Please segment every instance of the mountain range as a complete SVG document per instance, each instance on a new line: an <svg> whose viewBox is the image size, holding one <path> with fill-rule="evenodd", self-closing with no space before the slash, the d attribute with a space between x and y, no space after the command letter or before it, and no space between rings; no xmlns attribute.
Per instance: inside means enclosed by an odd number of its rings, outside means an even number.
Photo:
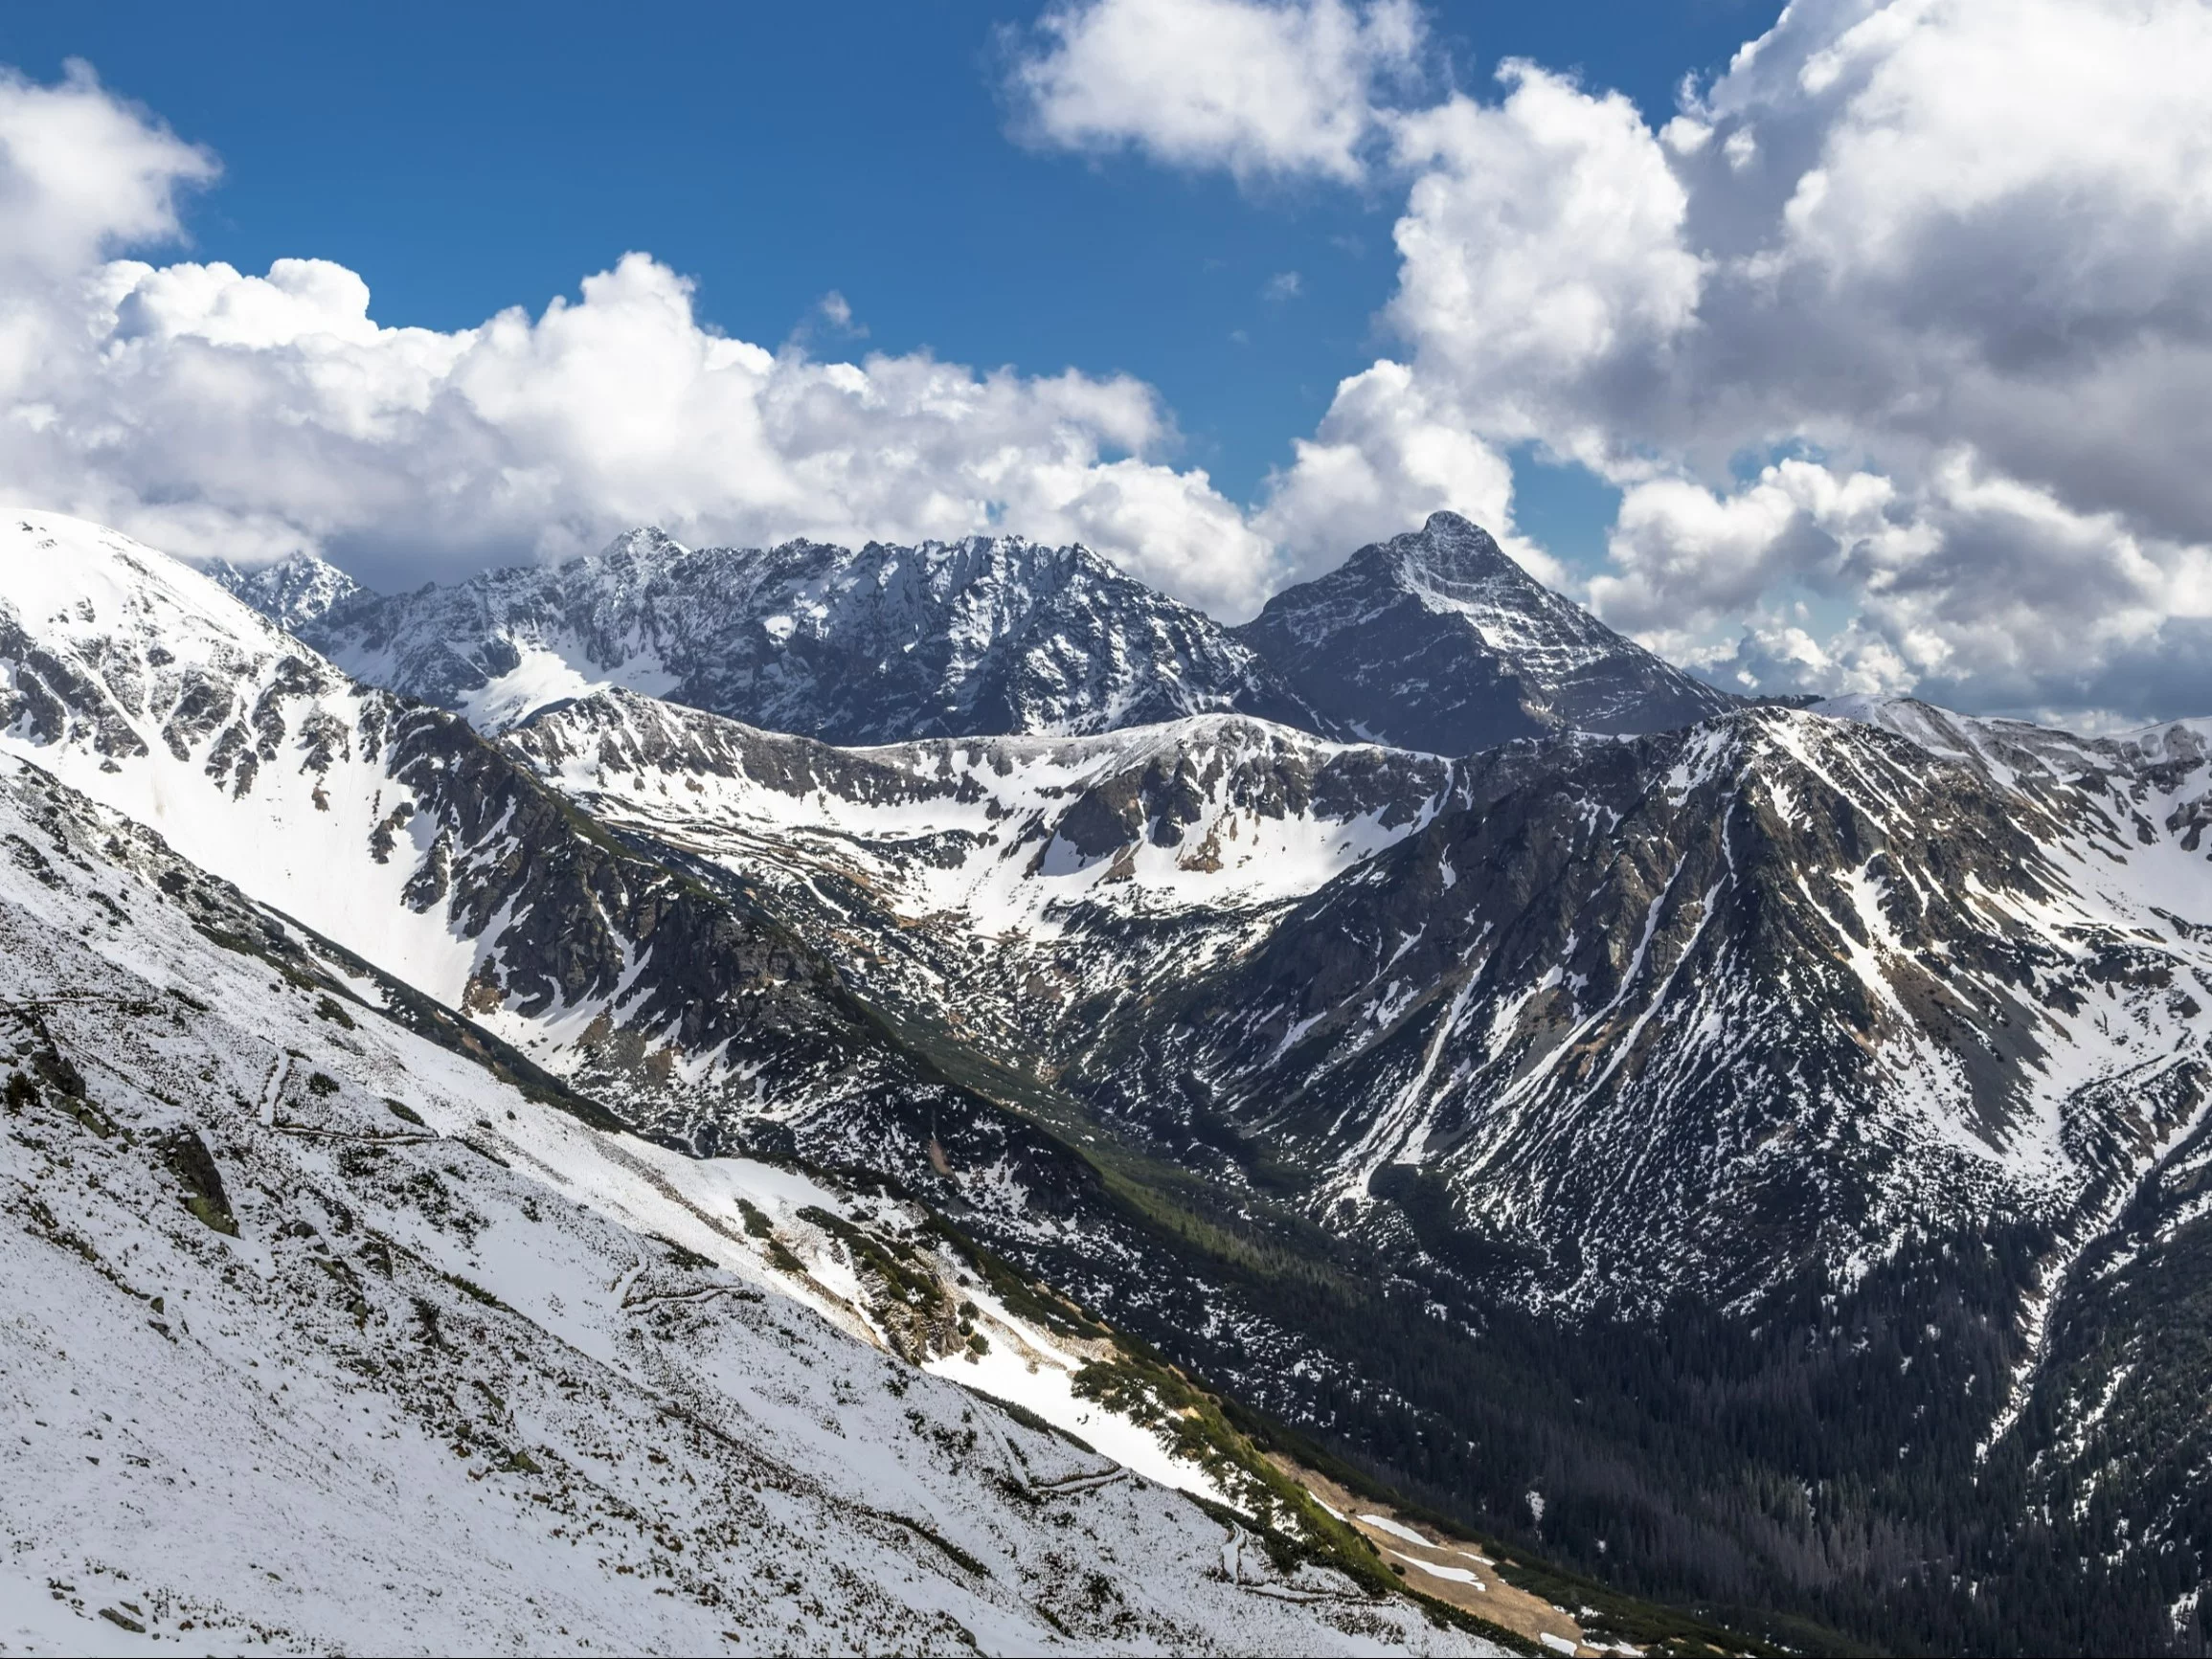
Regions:
<svg viewBox="0 0 2212 1659"><path fill-rule="evenodd" d="M772 729L850 746L974 735L1092 734L1206 713L1238 713L1338 738L1359 737L1454 754L1555 729L1644 731L1684 723L1739 701L1685 675L1525 575L1478 527L1439 512L1418 532L1364 549L1335 573L1279 594L1255 621L1233 631L1141 584L1080 546L1051 549L1014 536L852 550L801 541L768 549L688 549L655 529L630 531L596 558L498 571L401 595L375 595L308 554L248 572L217 565L215 579L356 677L466 714L482 729L505 729L550 704L609 687L630 689Z"/></svg>
<svg viewBox="0 0 2212 1659"><path fill-rule="evenodd" d="M366 1383L376 1413L552 1467L538 1449L580 1355L749 1445L748 1402L820 1385L746 1367L793 1296L826 1322L790 1352L895 1358L1082 1433L1070 1413L1208 1501L1275 1574L1254 1595L1321 1623L1247 1626L1208 1600L1132 1587L1184 1580L1199 1523L1088 1509L1092 1541L1042 1578L971 1445L884 1522L840 1510L850 1536L941 1537L962 1628L1003 1648L1040 1623L1091 1644L1555 1641L2202 1650L2212 1434L2197 1403L2212 1352L2212 721L2088 738L1897 700L1756 706L1699 683L1614 633L1444 513L1224 630L1076 548L688 549L634 531L598 559L485 575L396 598L300 560L205 576L96 527L23 514L0 538L0 751L13 767L10 924L71 958L17 970L16 1073L76 1127L18 1137L21 1240L43 1262L64 1233L220 1295L221 1254L273 1283L340 1285L458 1401L489 1374L422 1335L461 1317L553 1379L521 1408L440 1405ZM833 1389L774 1444L820 1502L877 1503L857 1447L899 1432L876 1384ZM224 1301L223 1321L312 1359L317 1390L360 1375L344 1331L279 1297ZM529 1265L638 1249L675 1276L634 1352L590 1273ZM843 1618L845 1639L929 1647L947 1626L834 1586L786 1593ZM366 1277L333 1203L421 1260L426 1319ZM1443 1630L1407 1613L1374 1567L1395 1539L1423 1585L1487 1624ZM216 1172L240 1243L147 1195ZM330 1148L420 1132L388 1178ZM172 1058L100 1070L100 1030ZM1104 1584L1078 1622L1043 1579ZM558 1241L511 1216L593 1212Z"/></svg>

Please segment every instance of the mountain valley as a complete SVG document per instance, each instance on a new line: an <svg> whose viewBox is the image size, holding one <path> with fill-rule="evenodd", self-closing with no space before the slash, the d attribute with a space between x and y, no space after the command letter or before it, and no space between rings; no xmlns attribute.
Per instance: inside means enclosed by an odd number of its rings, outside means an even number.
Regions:
<svg viewBox="0 0 2212 1659"><path fill-rule="evenodd" d="M342 1396L410 1437L406 1479L447 1434L503 1468L437 1488L452 1514L556 1468L562 1497L499 1496L517 1559L544 1559L553 1516L649 1515L668 1621L736 1594L698 1539L776 1536L741 1491L797 1492L774 1523L853 1538L751 1610L801 1645L1133 1644L1234 1648L1481 1641L1376 1591L1333 1513L1267 1482L1254 1447L1549 1568L1517 1568L1591 1645L2201 1649L2212 1434L2193 1401L2211 1362L2212 721L2094 739L1892 701L1756 706L1695 682L1534 583L1466 521L1441 514L1227 630L1081 553L1017 544L694 553L641 530L598 559L380 599L312 561L201 575L95 526L27 514L0 545L0 754L10 757L11 998L39 1147L16 1137L19 1250L79 1252L86 1308L167 1275L308 1369L324 1421ZM976 1461L927 1456L967 1397L915 1380L916 1430L888 1402L910 1373L985 1379L1019 1342L1044 1369L998 1378L1014 1394L1110 1352L1160 1389L1218 1388L1226 1452L1175 1456L1104 1371L1086 1383L1125 1416L1114 1452L1247 1517L1230 1523L1126 1480L1055 1545ZM409 1613L395 1644L634 1617L612 1567L602 1602ZM365 1277L334 1206L407 1250L427 1317ZM137 1343L169 1367L170 1334L71 1330L57 1302L12 1315L57 1353ZM475 1224L433 1226L390 1195L459 1166ZM57 1040L81 1074L108 1026L145 1052L68 1094L36 1068ZM584 1378L624 1475L581 1482L583 1420L553 1377ZM311 1636L294 1603L233 1574L219 1616ZM219 1165L239 1244L155 1185ZM1083 1612L1022 1575L1055 1549L1107 1586ZM1002 1465L1105 1469L1009 1417ZM588 1188L589 1225L520 1221L546 1182ZM340 1450L330 1473L355 1510L401 1472ZM703 1465L669 1474L649 1426L673 1400ZM873 1494L862 1447L913 1441L896 1506ZM466 1356L522 1347L527 1402ZM205 1150L129 1162L186 1116ZM394 1174L347 1164L365 1135ZM82 1533L72 1562L124 1549ZM1306 1538L1304 1565L1254 1540Z"/></svg>

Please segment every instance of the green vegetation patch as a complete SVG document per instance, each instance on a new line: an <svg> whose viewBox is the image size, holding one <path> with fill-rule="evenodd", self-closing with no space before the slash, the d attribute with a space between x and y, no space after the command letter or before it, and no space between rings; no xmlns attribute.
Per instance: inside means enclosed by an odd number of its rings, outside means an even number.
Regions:
<svg viewBox="0 0 2212 1659"><path fill-rule="evenodd" d="M185 1125L156 1138L154 1145L164 1164L181 1187L186 1207L208 1227L228 1236L237 1237L238 1228L214 1157L196 1131Z"/></svg>
<svg viewBox="0 0 2212 1659"><path fill-rule="evenodd" d="M911 1244L878 1238L827 1210L812 1205L801 1209L798 1216L842 1241L854 1257L856 1269L878 1277L895 1299L917 1311L934 1312L948 1300L930 1265Z"/></svg>
<svg viewBox="0 0 2212 1659"><path fill-rule="evenodd" d="M666 1251L670 1265L680 1268L693 1271L711 1270L716 1265L711 1259L666 1237L656 1233L648 1235Z"/></svg>

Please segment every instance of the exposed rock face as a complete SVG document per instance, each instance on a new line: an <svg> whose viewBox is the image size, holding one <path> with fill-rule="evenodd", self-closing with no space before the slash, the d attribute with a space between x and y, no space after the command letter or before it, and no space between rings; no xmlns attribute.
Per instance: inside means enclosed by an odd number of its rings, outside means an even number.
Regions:
<svg viewBox="0 0 2212 1659"><path fill-rule="evenodd" d="M1136 582L1083 548L1048 549L1014 536L852 550L801 541L770 549L687 549L655 530L624 535L603 554L554 568L509 569L397 597L355 596L305 626L303 636L357 677L465 713L483 729L501 729L549 703L612 686L641 690L770 728L854 745L970 734L1098 731L1216 710L1311 724L1316 718L1257 657L1208 617Z"/></svg>
<svg viewBox="0 0 2212 1659"><path fill-rule="evenodd" d="M1539 583L1503 553L1488 533L1456 514L1439 512L1419 530L1364 548L1335 572L1275 595L1256 619L1234 631L1324 717L1370 741L1455 755L1563 729L1625 734L1672 729L1725 710L1740 701L1682 672Z"/></svg>

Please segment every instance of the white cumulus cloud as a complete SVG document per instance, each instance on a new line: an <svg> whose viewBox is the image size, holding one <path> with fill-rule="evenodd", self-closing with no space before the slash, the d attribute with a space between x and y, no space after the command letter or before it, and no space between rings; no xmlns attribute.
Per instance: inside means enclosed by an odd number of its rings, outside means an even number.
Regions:
<svg viewBox="0 0 2212 1659"><path fill-rule="evenodd" d="M1019 43L1009 81L1021 132L1041 145L1095 152L1133 147L1172 166L1226 168L1243 179L1311 174L1352 182L1365 171L1366 149L1379 129L1376 97L1413 70L1425 30L1420 11L1404 0L1064 0L1046 11L1031 39Z"/></svg>
<svg viewBox="0 0 2212 1659"><path fill-rule="evenodd" d="M1447 388L1483 436L1508 441L1542 440L1557 453L1606 467L1620 447L1607 414L1668 375L1677 342L1696 316L1705 262L1683 242L1687 194L1635 106L1617 94L1594 96L1526 62L1510 61L1499 73L1507 94L1493 105L1461 95L1396 123L1396 158L1416 174L1395 234L1402 270L1388 319L1413 347L1420 377Z"/></svg>
<svg viewBox="0 0 2212 1659"><path fill-rule="evenodd" d="M178 195L214 178L214 161L77 72L56 87L0 76L0 479L14 495L109 520L182 549L244 553L315 544L380 572L428 574L497 556L569 553L640 520L698 540L912 538L1001 527L1093 543L1138 573L1227 616L1444 505L1484 521L1540 574L1561 572L1513 533L1512 453L1578 460L1624 491L1591 601L1614 622L1743 687L1914 690L1973 708L2121 716L2212 710L2212 11L2200 0L1798 0L1662 124L1605 90L1529 63L1503 64L1494 87L1436 97L1422 14L1404 0L1060 0L1013 42L1009 84L1019 132L1041 146L1220 169L1255 186L1403 187L1388 355L1343 380L1328 413L1248 509L1172 460L1174 426L1152 389L1130 378L984 372L917 355L823 361L796 343L771 351L702 326L684 280L642 254L585 280L578 296L449 333L380 327L359 275L314 259L281 260L265 274L118 258L175 232Z"/></svg>
<svg viewBox="0 0 2212 1659"><path fill-rule="evenodd" d="M1343 395L1371 405L1388 378L1405 410L1362 409L1363 429L1456 422L1472 441L1577 460L1627 491L1591 597L1608 617L1743 684L1914 688L1977 707L2140 714L2212 709L2212 660L2190 674L2185 650L2212 617L2203 573L2212 537L2212 9L2192 0L1800 0L1656 131L1626 100L1524 63L1503 65L1499 94L1386 117L1409 194L1396 229L1401 273L1385 319L1404 345L1403 375L1347 380Z"/></svg>
<svg viewBox="0 0 2212 1659"><path fill-rule="evenodd" d="M0 485L15 499L109 521L172 551L252 560L305 547L332 553L372 582L415 581L489 561L592 551L626 526L651 521L693 541L922 539L1008 529L1057 542L1083 540L1184 598L1247 615L1278 580L1275 548L1197 471L1177 471L1159 458L1173 444L1173 426L1150 387L1129 378L982 372L920 354L835 362L727 338L700 324L685 279L638 253L533 314L518 307L452 333L378 325L363 278L327 260L280 259L262 276L213 262L146 263L113 252L176 235L178 193L214 176L214 163L79 72L57 88L0 78ZM849 328L850 309L832 294L822 315Z"/></svg>

